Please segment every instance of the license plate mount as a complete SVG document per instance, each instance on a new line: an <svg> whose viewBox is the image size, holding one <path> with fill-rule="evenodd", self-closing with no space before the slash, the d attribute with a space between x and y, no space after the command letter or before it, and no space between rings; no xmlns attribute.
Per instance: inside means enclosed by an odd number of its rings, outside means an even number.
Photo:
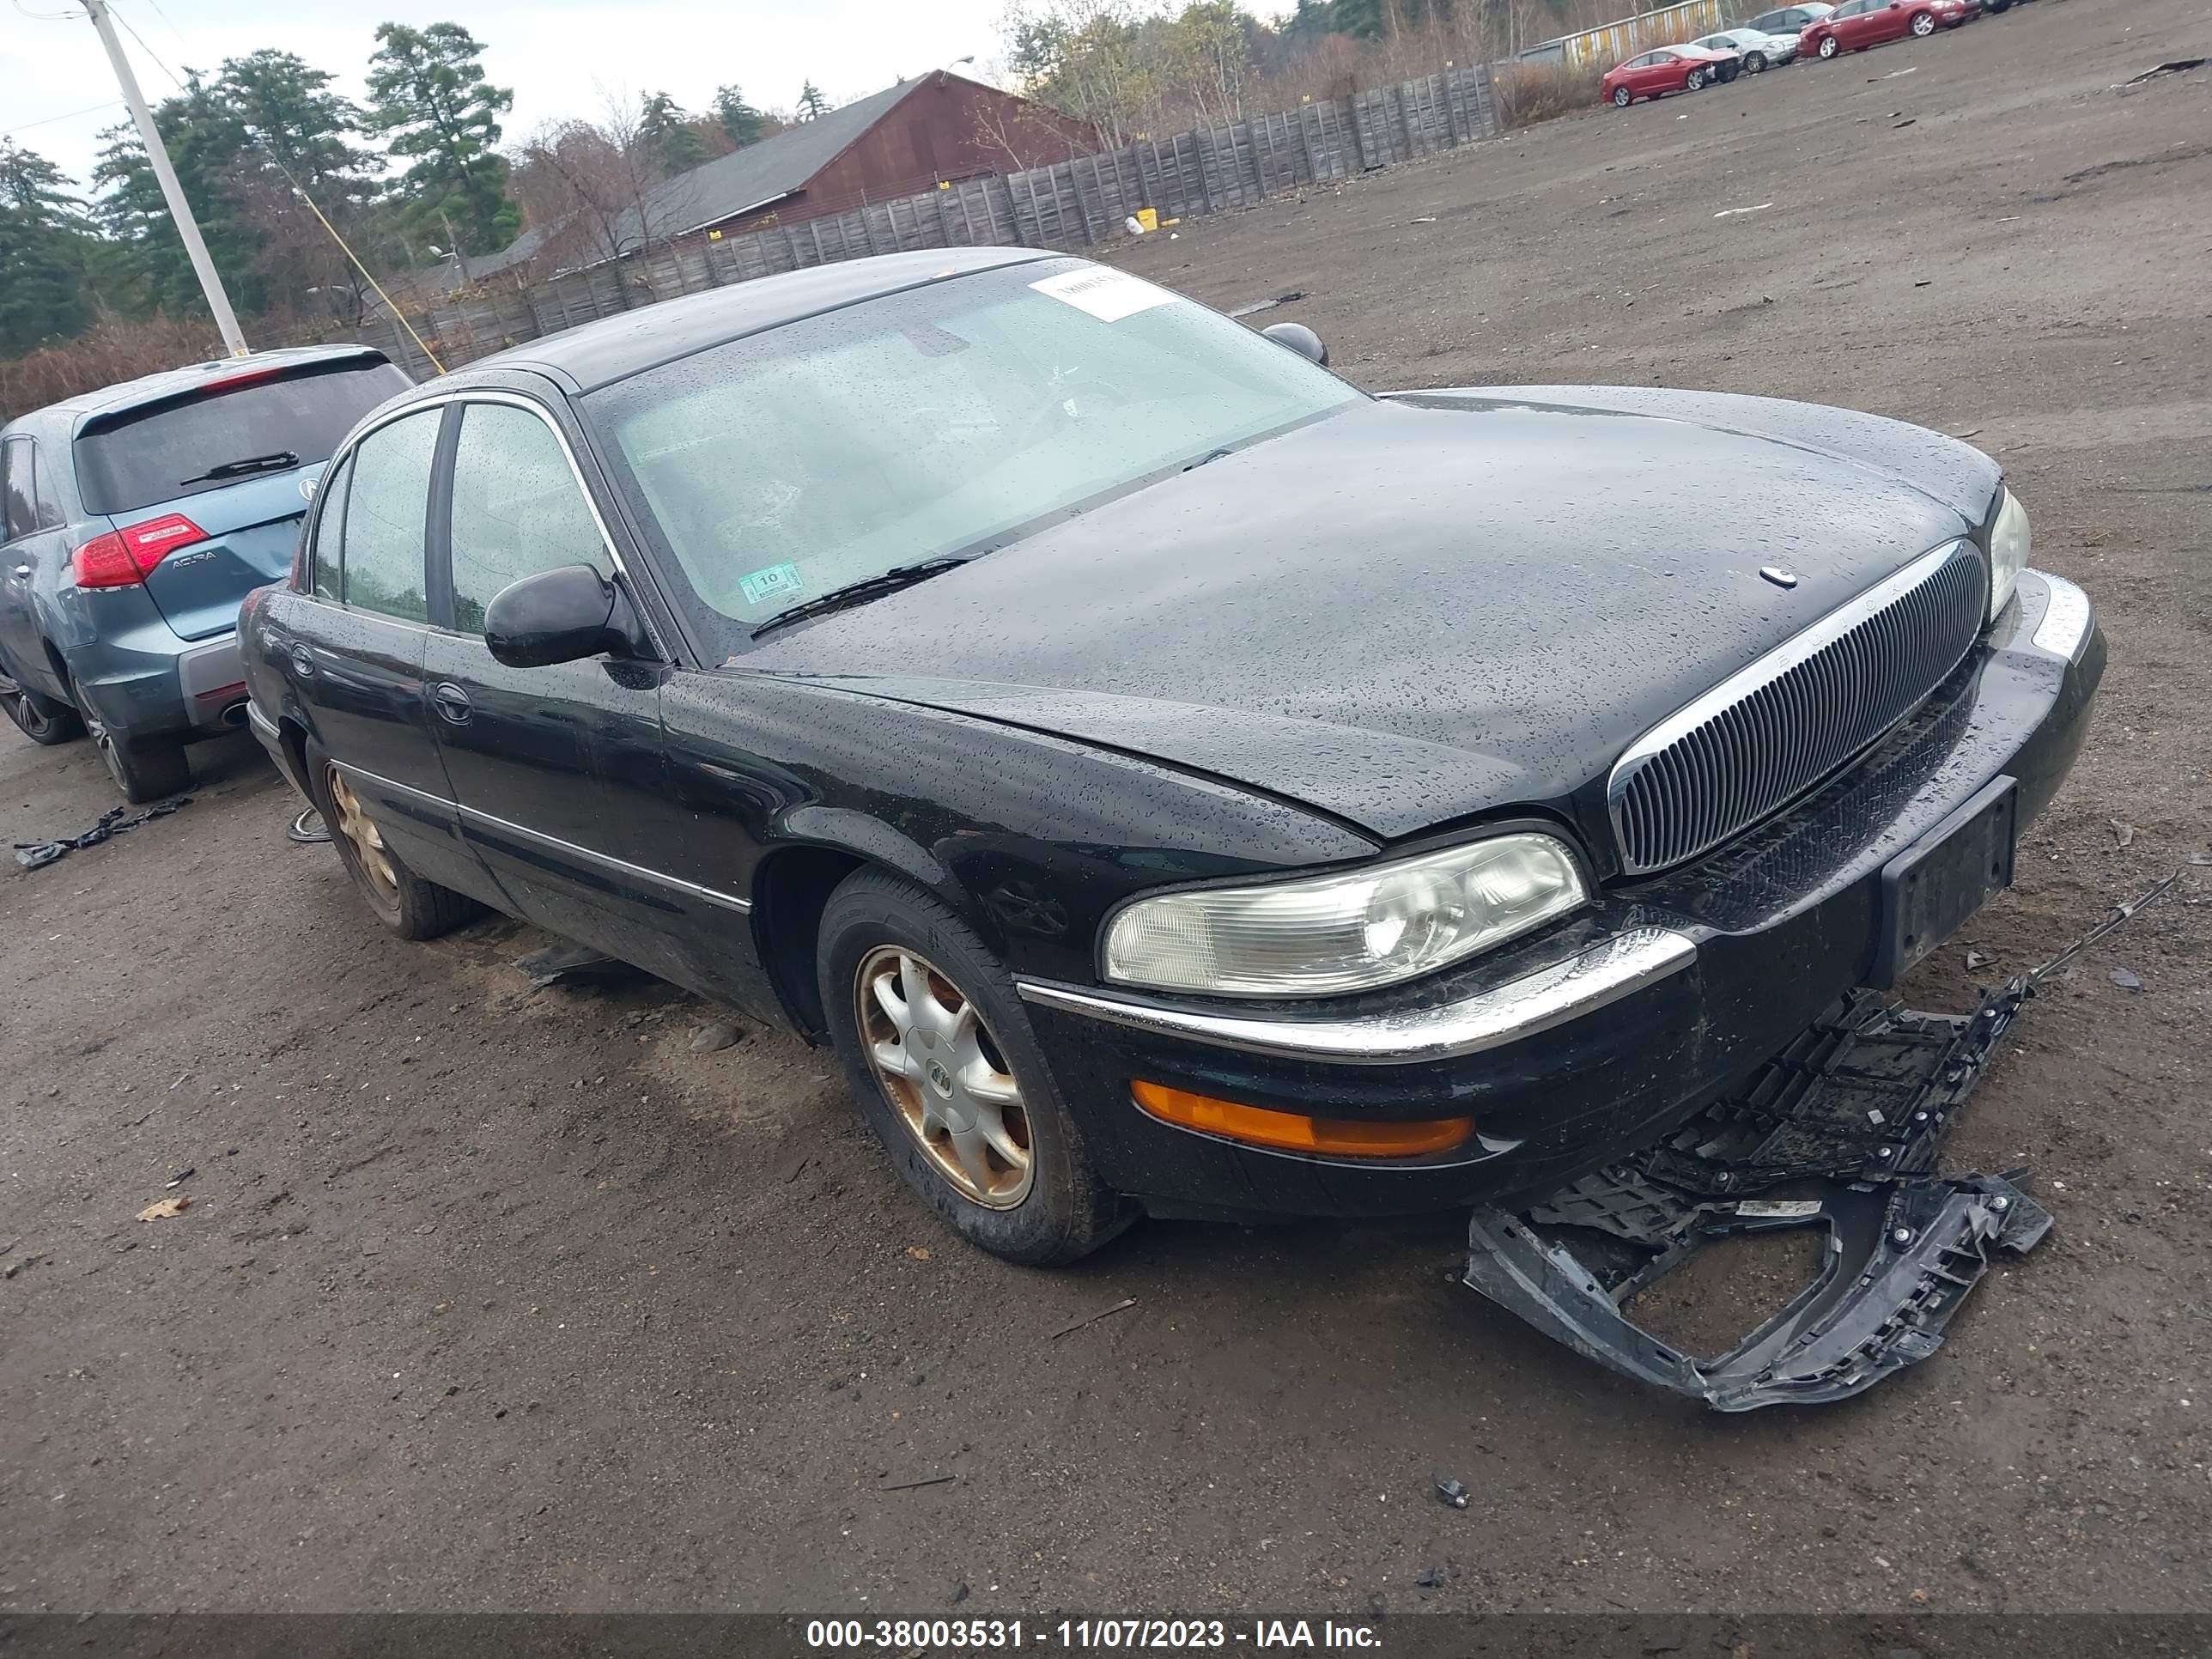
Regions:
<svg viewBox="0 0 2212 1659"><path fill-rule="evenodd" d="M1868 984L1879 988L1891 988L1908 969L1949 937L1993 894L2009 887L2014 880L2018 816L2016 781L2004 775L1993 781L1914 845L1884 866L1881 886L1881 933Z"/></svg>

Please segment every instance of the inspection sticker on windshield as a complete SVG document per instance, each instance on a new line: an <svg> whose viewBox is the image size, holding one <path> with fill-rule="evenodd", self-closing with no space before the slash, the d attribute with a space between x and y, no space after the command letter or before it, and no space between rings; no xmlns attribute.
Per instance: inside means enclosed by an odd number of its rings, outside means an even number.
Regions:
<svg viewBox="0 0 2212 1659"><path fill-rule="evenodd" d="M774 599L799 593L803 586L795 564L785 563L763 568L739 577L739 585L744 599L749 605L757 605Z"/></svg>
<svg viewBox="0 0 2212 1659"><path fill-rule="evenodd" d="M1087 267L1033 282L1030 287L1109 323L1175 300L1176 295L1124 271L1108 267Z"/></svg>

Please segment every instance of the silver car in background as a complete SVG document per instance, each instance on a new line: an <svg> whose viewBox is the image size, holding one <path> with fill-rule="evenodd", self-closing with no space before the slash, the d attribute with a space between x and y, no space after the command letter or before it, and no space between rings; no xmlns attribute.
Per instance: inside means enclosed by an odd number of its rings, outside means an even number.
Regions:
<svg viewBox="0 0 2212 1659"><path fill-rule="evenodd" d="M1744 72L1756 74L1770 67L1778 67L1793 61L1798 52L1798 37L1792 33L1770 33L1748 27L1741 27L1701 37L1690 44L1710 51L1735 52L1740 57Z"/></svg>

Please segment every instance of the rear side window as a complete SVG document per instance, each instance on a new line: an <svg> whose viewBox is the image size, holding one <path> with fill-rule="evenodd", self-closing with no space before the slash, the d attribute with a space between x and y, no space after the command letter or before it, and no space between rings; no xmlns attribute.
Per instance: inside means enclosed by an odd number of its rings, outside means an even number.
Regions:
<svg viewBox="0 0 2212 1659"><path fill-rule="evenodd" d="M59 498L48 477L42 454L34 442L29 448L34 501L35 521L37 528L43 530L61 527L64 520Z"/></svg>
<svg viewBox="0 0 2212 1659"><path fill-rule="evenodd" d="M10 440L0 445L0 540L11 541L31 533L36 527L35 500L31 464L31 447L27 440Z"/></svg>
<svg viewBox="0 0 2212 1659"><path fill-rule="evenodd" d="M347 489L353 473L350 457L337 469L325 474L317 489L324 501L311 551L307 574L309 589L317 598L335 602L342 599L342 544Z"/></svg>
<svg viewBox="0 0 2212 1659"><path fill-rule="evenodd" d="M484 608L501 589L524 576L574 563L589 563L611 576L611 561L577 480L552 430L537 415L507 404L466 404L454 457L450 544L455 629L475 635L483 632Z"/></svg>
<svg viewBox="0 0 2212 1659"><path fill-rule="evenodd" d="M75 445L78 474L88 511L119 515L232 484L260 471L281 471L324 461L362 415L412 384L403 372L388 363L348 363L339 368L255 381L161 407L80 437Z"/></svg>
<svg viewBox="0 0 2212 1659"><path fill-rule="evenodd" d="M343 532L343 595L345 605L410 622L427 623L426 550L429 483L442 411L435 409L398 420L374 431L356 448L349 465Z"/></svg>

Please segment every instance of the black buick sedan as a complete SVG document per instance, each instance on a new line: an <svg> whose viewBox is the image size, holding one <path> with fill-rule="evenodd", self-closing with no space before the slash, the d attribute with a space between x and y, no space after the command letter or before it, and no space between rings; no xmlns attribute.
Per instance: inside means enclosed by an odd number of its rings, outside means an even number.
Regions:
<svg viewBox="0 0 2212 1659"><path fill-rule="evenodd" d="M419 939L489 904L837 1048L862 1109L914 1189L982 1249L1032 1263L1079 1257L1136 1215L1370 1214L1534 1197L1650 1139L1747 1075L1849 987L1889 982L2009 880L2016 836L2060 783L2081 742L2105 648L2081 591L2028 568L2028 519L1982 453L1898 422L1783 401L1644 389L1520 387L1368 396L1329 373L1304 330L1262 335L1122 271L1043 252L961 249L847 263L690 297L541 340L414 390L368 416L332 457L290 583L255 594L243 616L254 730L334 829L345 867L386 927ZM1713 493L1771 507L1685 515L1676 504Z"/></svg>

